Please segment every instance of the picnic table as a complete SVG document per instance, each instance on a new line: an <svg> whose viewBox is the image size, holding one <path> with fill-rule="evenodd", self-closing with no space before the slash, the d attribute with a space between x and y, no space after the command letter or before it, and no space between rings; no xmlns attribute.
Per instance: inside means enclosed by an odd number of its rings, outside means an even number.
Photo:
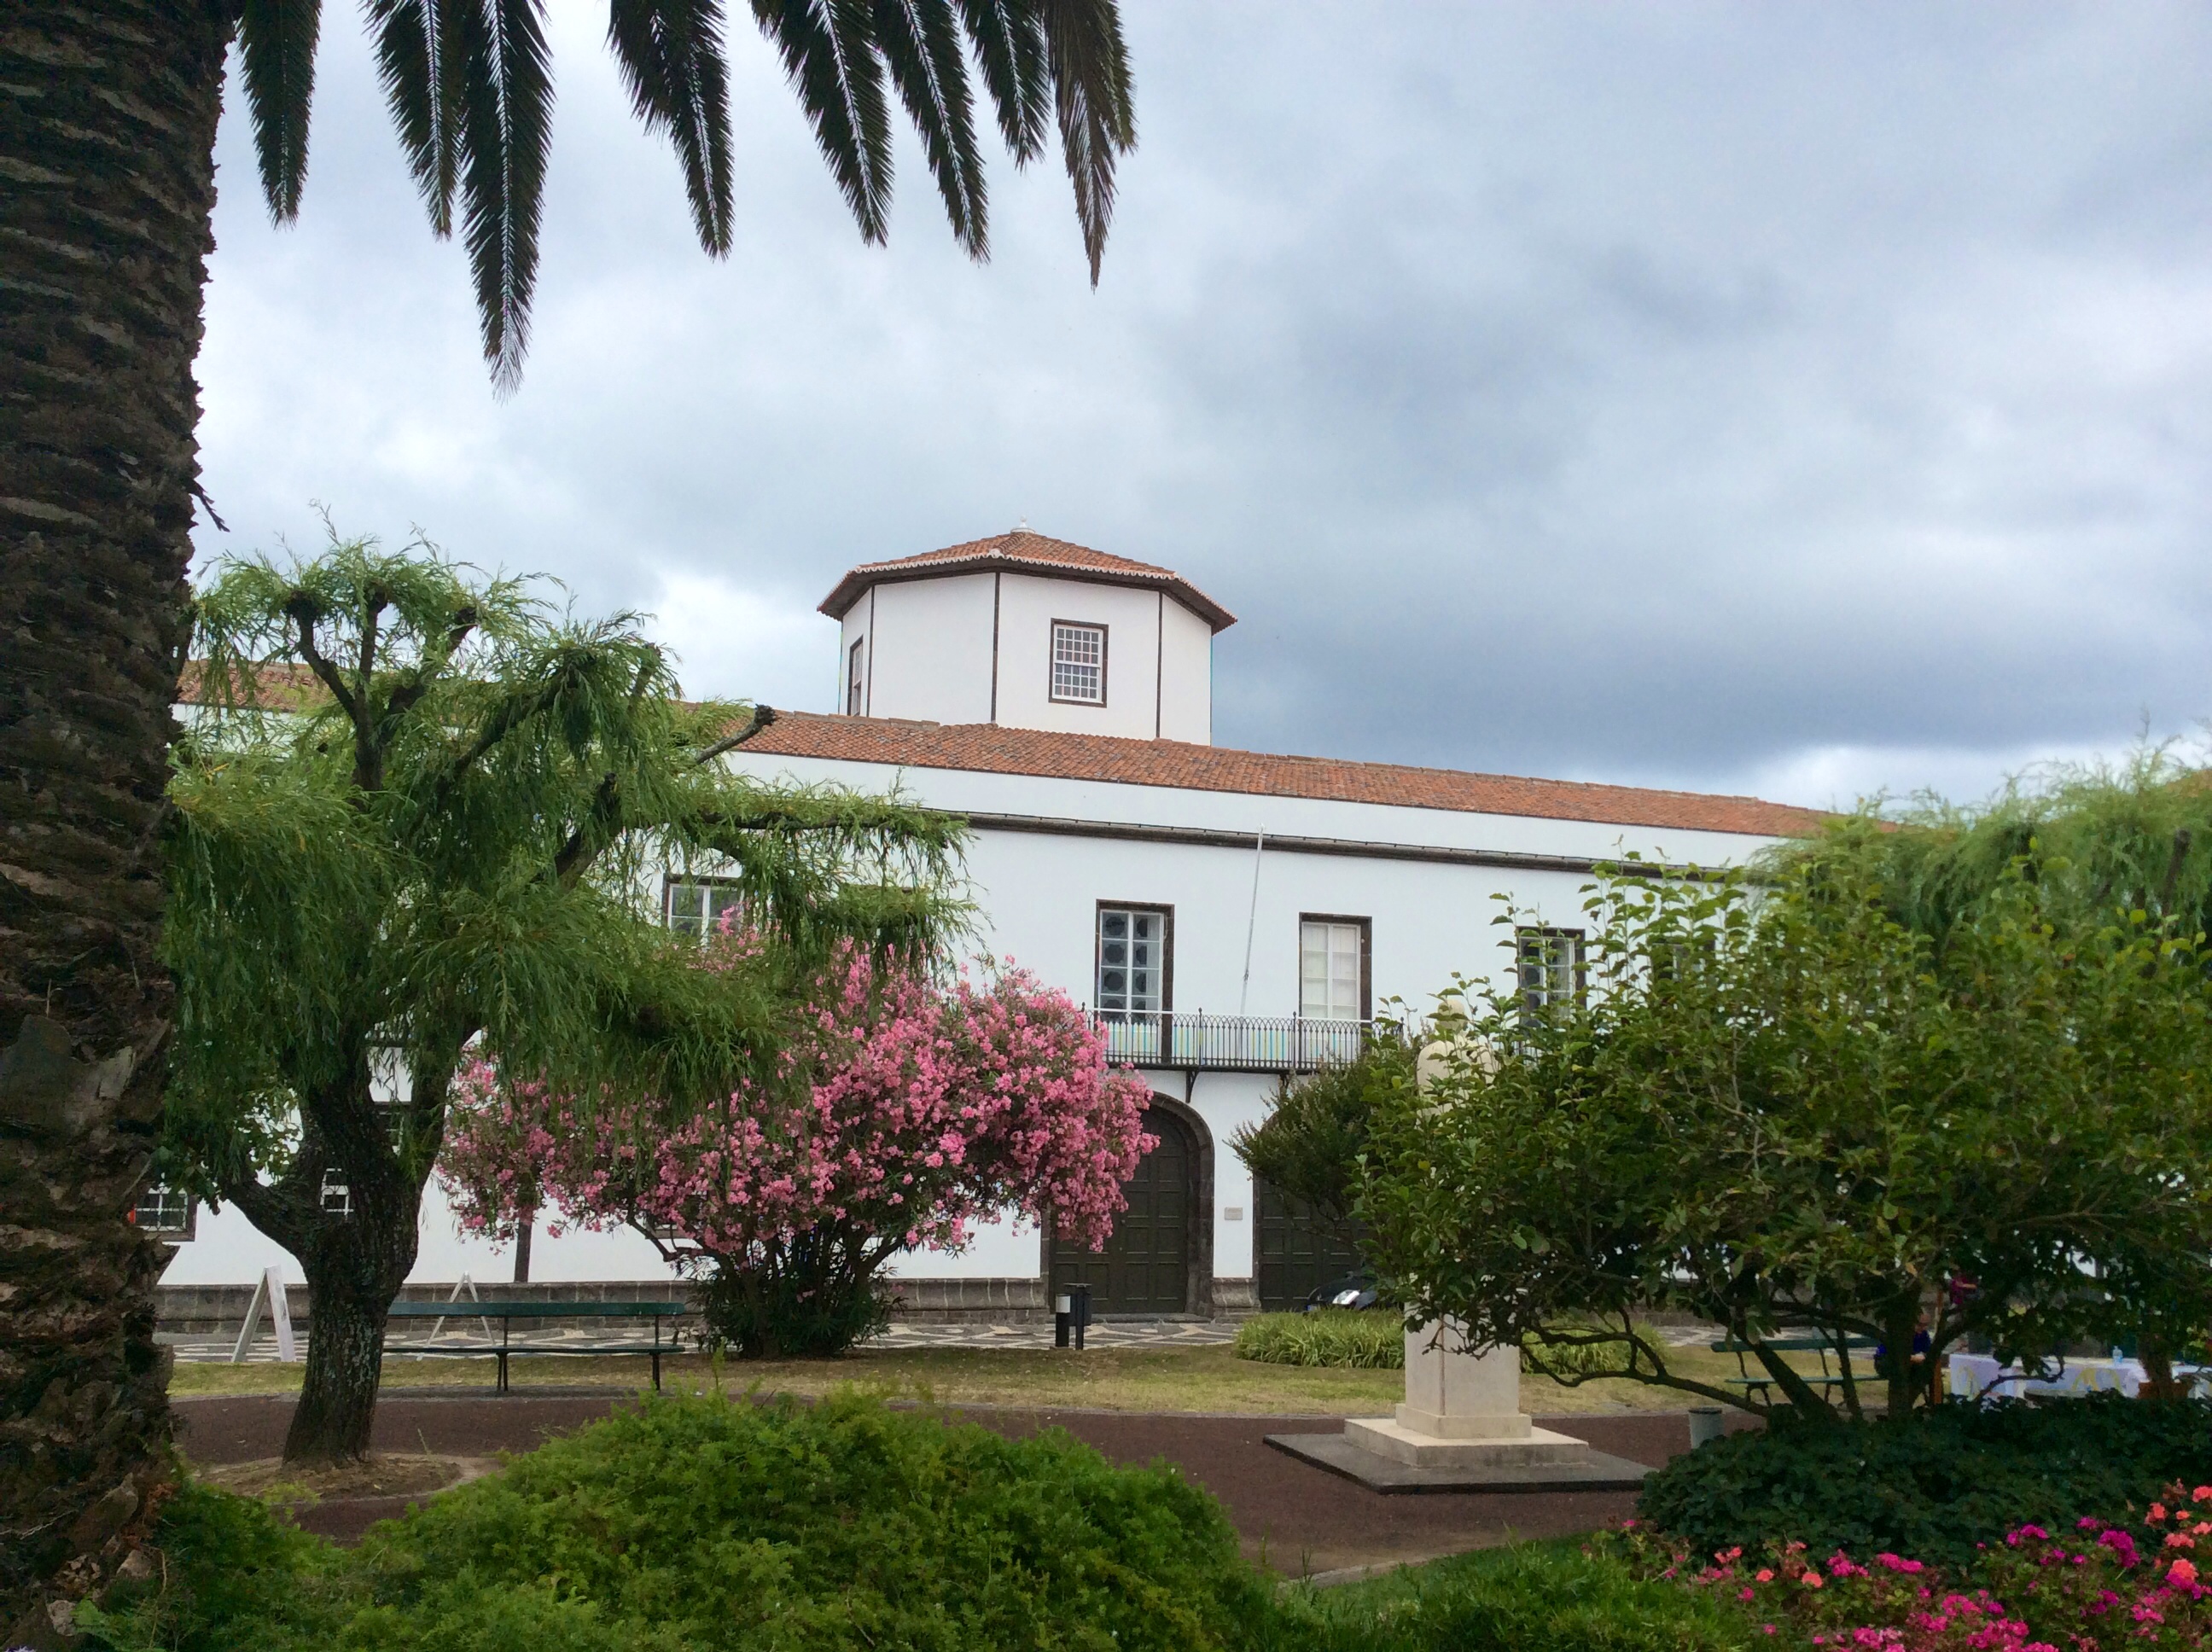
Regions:
<svg viewBox="0 0 2212 1652"><path fill-rule="evenodd" d="M1758 1345L1730 1338L1711 1344L1712 1351L1734 1353L1738 1357L1740 1376L1727 1380L1728 1386L1742 1388L1747 1398L1757 1396L1764 1404L1776 1384L1771 1376L1753 1376L1748 1373L1743 1357L1760 1347L1781 1353L1818 1352L1821 1362L1820 1374L1801 1373L1808 1385L1822 1390L1824 1397L1844 1384L1844 1376L1830 1368L1829 1357L1836 1346L1829 1339L1802 1336L1765 1339ZM1845 1339L1845 1350L1871 1353L1879 1345L1871 1339L1856 1337ZM1870 1366L1866 1379L1853 1377L1854 1383L1874 1378Z"/></svg>
<svg viewBox="0 0 2212 1652"><path fill-rule="evenodd" d="M389 1351L438 1357L478 1357L489 1352L497 1363L496 1393L509 1392L508 1360L513 1354L570 1355L646 1355L651 1358L653 1388L660 1391L662 1357L681 1351L680 1332L663 1342L663 1323L695 1311L682 1301L520 1301L486 1299L461 1302L394 1302L388 1310L389 1319L399 1321L479 1319L501 1321L499 1340L495 1344L485 1341L440 1342L434 1326L431 1337L422 1341L386 1342ZM653 1322L653 1341L512 1344L513 1321L561 1319L649 1320Z"/></svg>

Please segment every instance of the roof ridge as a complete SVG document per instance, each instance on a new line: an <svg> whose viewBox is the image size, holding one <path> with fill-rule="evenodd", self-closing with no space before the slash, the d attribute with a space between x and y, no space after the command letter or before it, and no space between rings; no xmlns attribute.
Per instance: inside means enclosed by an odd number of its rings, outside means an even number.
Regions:
<svg viewBox="0 0 2212 1652"><path fill-rule="evenodd" d="M1795 835L1816 831L1825 812L1753 796L1501 774L1370 760L1260 752L1180 741L1018 728L992 724L915 724L818 713L790 713L750 744L753 752L909 767L958 769L1267 796L1282 796L1762 836Z"/></svg>

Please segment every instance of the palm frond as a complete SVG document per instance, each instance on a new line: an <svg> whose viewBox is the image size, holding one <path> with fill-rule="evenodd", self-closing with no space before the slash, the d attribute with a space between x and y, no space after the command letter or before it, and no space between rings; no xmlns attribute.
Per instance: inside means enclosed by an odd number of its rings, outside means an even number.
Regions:
<svg viewBox="0 0 2212 1652"><path fill-rule="evenodd" d="M239 36L246 98L264 196L273 219L281 224L296 218L305 179L320 0L245 0L239 16Z"/></svg>
<svg viewBox="0 0 2212 1652"><path fill-rule="evenodd" d="M465 52L462 27L477 0L367 0L368 14L375 35L379 73L411 173L428 209L434 234L441 238L451 234L453 203L459 172L460 141L459 109Z"/></svg>
<svg viewBox="0 0 2212 1652"><path fill-rule="evenodd" d="M1004 138L1018 165L1024 165L1042 153L1052 106L1052 88L1042 21L1036 9L1024 0L957 0L961 20L994 104Z"/></svg>
<svg viewBox="0 0 2212 1652"><path fill-rule="evenodd" d="M981 158L975 143L969 88L957 25L949 0L875 0L876 38L884 61L919 135L957 240L969 256L980 259L988 256L987 188Z"/></svg>
<svg viewBox="0 0 2212 1652"><path fill-rule="evenodd" d="M1113 205L1116 157L1135 145L1133 112L1128 64L1115 0L1034 0L1042 19L1064 155L1072 183L1094 287L1097 282Z"/></svg>
<svg viewBox="0 0 2212 1652"><path fill-rule="evenodd" d="M869 0L752 0L756 20L779 52L804 111L814 126L819 148L866 241L885 240L892 173L891 144L880 64L872 46Z"/></svg>
<svg viewBox="0 0 2212 1652"><path fill-rule="evenodd" d="M477 291L484 353L499 390L508 391L518 382L526 347L531 300L534 290L545 163L550 148L551 83L540 0L482 0L463 8L461 228Z"/></svg>
<svg viewBox="0 0 2212 1652"><path fill-rule="evenodd" d="M716 256L726 254L732 244L732 193L726 69L723 47L723 15L720 0L611 0L608 37L637 112L649 131L665 131L677 149L696 228L703 247Z"/></svg>

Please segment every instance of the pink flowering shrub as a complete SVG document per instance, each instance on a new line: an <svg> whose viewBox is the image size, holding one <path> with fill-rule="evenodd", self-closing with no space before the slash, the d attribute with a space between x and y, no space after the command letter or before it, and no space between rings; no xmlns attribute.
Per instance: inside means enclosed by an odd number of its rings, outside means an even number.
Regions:
<svg viewBox="0 0 2212 1652"><path fill-rule="evenodd" d="M2024 1524L1982 1550L1972 1567L1944 1568L1886 1552L1862 1562L1838 1552L1823 1560L1795 1541L1753 1554L1733 1546L1700 1561L1683 1545L1632 1521L1613 1539L1638 1572L1715 1593L1799 1645L1866 1652L2118 1652L2123 1648L2212 1649L2212 1592L2199 1579L2198 1544L2212 1548L2212 1486L2175 1484L2130 1525L2083 1518L2072 1531L2057 1533Z"/></svg>
<svg viewBox="0 0 2212 1652"><path fill-rule="evenodd" d="M880 1266L903 1248L962 1247L972 1222L1012 1210L1085 1247L1103 1246L1124 1202L1121 1187L1154 1143L1139 1127L1150 1090L1131 1073L1108 1071L1103 1040L1075 1004L1018 970L940 987L915 967L880 963L848 949L814 985L769 1075L700 1110L678 1110L653 1099L589 1106L477 1064L462 1075L440 1165L447 1193L465 1229L507 1237L542 1204L558 1207L565 1222L597 1229L629 1224L648 1234L703 1280L710 1327L742 1354L838 1351L879 1323L886 1309L873 1283Z"/></svg>

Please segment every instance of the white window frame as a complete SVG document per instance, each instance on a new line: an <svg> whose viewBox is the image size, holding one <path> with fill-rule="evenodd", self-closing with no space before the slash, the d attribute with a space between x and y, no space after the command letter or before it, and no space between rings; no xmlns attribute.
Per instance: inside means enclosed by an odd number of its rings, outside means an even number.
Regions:
<svg viewBox="0 0 2212 1652"><path fill-rule="evenodd" d="M1103 708L1107 705L1109 627L1103 623L1055 618L1051 623L1051 644L1048 665L1048 697L1053 702ZM1079 691L1085 674L1095 669L1096 695L1076 691L1063 691L1063 682ZM1085 657L1092 636L1096 642L1096 662Z"/></svg>
<svg viewBox="0 0 2212 1652"><path fill-rule="evenodd" d="M665 927L704 941L715 932L723 913L734 909L742 911L742 896L736 879L671 873L665 875L661 918Z"/></svg>
<svg viewBox="0 0 2212 1652"><path fill-rule="evenodd" d="M848 651L848 673L846 714L857 717L864 714L866 708L866 639L864 635L854 640Z"/></svg>
<svg viewBox="0 0 2212 1652"><path fill-rule="evenodd" d="M132 1224L151 1237L173 1244L191 1241L196 1235L197 1202L189 1194L162 1181L152 1181L143 1186L134 1197L131 1214ZM173 1220L167 1218L172 1211L179 1213Z"/></svg>
<svg viewBox="0 0 2212 1652"><path fill-rule="evenodd" d="M1369 1019L1370 919L1340 914L1304 914L1299 920L1298 980L1299 1017L1310 1020L1364 1022ZM1310 990L1316 982L1311 963L1316 955L1315 941L1318 940L1322 969L1318 1001ZM1340 961L1349 958L1348 977L1337 968ZM1340 1001L1337 989L1340 984L1349 987Z"/></svg>
<svg viewBox="0 0 2212 1652"><path fill-rule="evenodd" d="M1103 1015L1139 1017L1164 1014L1171 1008L1173 908L1152 903L1101 901L1097 905L1094 922L1095 958L1093 981L1096 1008ZM1105 981L1109 969L1128 972L1148 968L1153 978L1150 993L1136 993L1126 981L1119 993L1109 993ZM1109 962L1109 948L1115 945L1152 944L1158 955L1152 963L1142 966L1127 958ZM1144 920L1151 920L1154 933L1143 938L1127 932ZM1109 935L1109 920L1121 919L1126 926L1123 935Z"/></svg>
<svg viewBox="0 0 2212 1652"><path fill-rule="evenodd" d="M1525 925L1515 930L1516 991L1522 1014L1540 1017L1557 1004L1579 1004L1586 989L1584 951L1585 932L1580 929Z"/></svg>

